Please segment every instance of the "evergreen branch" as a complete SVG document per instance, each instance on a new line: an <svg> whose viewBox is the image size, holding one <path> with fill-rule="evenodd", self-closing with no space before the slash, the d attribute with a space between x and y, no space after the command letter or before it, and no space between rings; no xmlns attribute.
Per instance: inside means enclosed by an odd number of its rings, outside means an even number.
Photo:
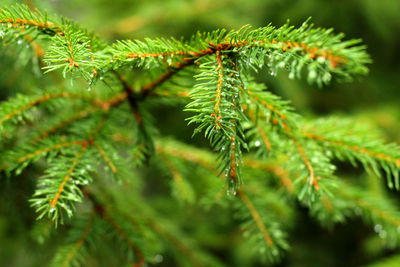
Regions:
<svg viewBox="0 0 400 267"><path fill-rule="evenodd" d="M242 190L238 190L238 194L240 198L243 202L249 211L251 215L255 221L257 225L257 226L262 233L266 243L268 247L272 247L273 243L272 239L265 226L261 219L259 214L252 203L247 196Z"/></svg>
<svg viewBox="0 0 400 267"><path fill-rule="evenodd" d="M300 144L297 139L294 138L292 139L295 145L297 150L301 156L302 159L308 170L309 174L309 182L310 186L315 186L313 187L317 190L319 190L319 186L317 181L317 177L315 177L314 169L312 165L308 159L305 153L303 148Z"/></svg>
<svg viewBox="0 0 400 267"><path fill-rule="evenodd" d="M74 141L70 141L54 144L51 140L50 144L44 143L45 147L37 149L26 154L26 147L23 152L15 152L11 153L8 157L6 157L7 161L0 167L0 171L6 169L10 171L16 169L17 169L17 173L21 173L22 169L26 167L30 162L36 161L40 158L45 156L49 153L53 151L73 146L81 146L85 144L86 140L78 140Z"/></svg>
<svg viewBox="0 0 400 267"><path fill-rule="evenodd" d="M32 140L32 143L36 143L52 134L78 120L85 118L99 110L100 109L96 106L94 107L90 107L85 110L80 111L65 119L59 122L43 131Z"/></svg>
<svg viewBox="0 0 400 267"><path fill-rule="evenodd" d="M280 179L282 184L286 189L289 193L293 194L294 192L294 186L292 181L289 177L289 173L284 169L276 165L271 164L267 164L261 161L259 161L252 159L246 159L245 157L244 161L244 165L249 168L265 170L265 171L273 173L276 177Z"/></svg>
<svg viewBox="0 0 400 267"><path fill-rule="evenodd" d="M333 117L323 120L317 120L313 123L306 126L302 133L304 137L319 143L329 150L330 153L341 160L347 159L355 165L357 160L362 163L363 167L367 170L373 170L378 176L382 176L379 168L383 169L387 175L387 183L390 188L395 187L398 191L400 188L400 180L399 176L400 166L400 148L394 144L384 144L381 140L380 135L369 128L362 125L355 124L350 120ZM393 184L392 176L395 179Z"/></svg>
<svg viewBox="0 0 400 267"><path fill-rule="evenodd" d="M93 140L91 143L91 144L95 146L95 147L100 153L106 162L110 167L113 173L116 174L117 172L117 170L114 164L107 155L105 151L104 151L102 147Z"/></svg>
<svg viewBox="0 0 400 267"><path fill-rule="evenodd" d="M177 167L174 164L165 154L160 154L161 158L165 164L168 168L172 176L174 183L175 186L172 188L176 188L178 192L178 195L183 199L188 202L193 202L193 191L189 184L185 181Z"/></svg>
<svg viewBox="0 0 400 267"><path fill-rule="evenodd" d="M50 212L54 211L55 208L62 193L64 192L66 184L67 184L78 163L78 160L82 157L83 153L87 148L89 144L87 141L83 143L81 149L74 159L72 163L72 165L68 171L67 175L64 177L59 187L57 192L54 197L50 200L50 203L51 207Z"/></svg>
<svg viewBox="0 0 400 267"><path fill-rule="evenodd" d="M23 29L27 26L35 28L39 30L44 33L53 35L61 33L62 31L60 27L54 23L47 20L47 14L43 15L40 11L36 9L35 12L31 11L28 6L22 5L16 5L10 8L4 8L0 9L0 24L7 24L11 27L15 28L18 27Z"/></svg>
<svg viewBox="0 0 400 267"><path fill-rule="evenodd" d="M95 197L92 193L90 193L87 189L83 188L83 192L86 197L91 201L94 206L95 209L114 229L123 239L129 246L132 250L139 258L137 262L133 264L133 267L142 267L145 262L144 257L142 253L133 243L127 234L108 213L106 207L101 204Z"/></svg>
<svg viewBox="0 0 400 267"><path fill-rule="evenodd" d="M90 231L96 214L95 211L93 211L90 216L78 241L76 242L72 248L72 249L64 259L60 266L67 267L65 266L69 266L69 264L73 258L77 253L84 243Z"/></svg>
<svg viewBox="0 0 400 267"><path fill-rule="evenodd" d="M17 116L21 114L38 105L46 102L53 99L60 98L82 99L90 102L91 100L79 94L67 92L63 91L65 92L60 92L48 93L41 96L28 98L25 96L19 95L15 98L4 103L0 107L0 127L5 122Z"/></svg>

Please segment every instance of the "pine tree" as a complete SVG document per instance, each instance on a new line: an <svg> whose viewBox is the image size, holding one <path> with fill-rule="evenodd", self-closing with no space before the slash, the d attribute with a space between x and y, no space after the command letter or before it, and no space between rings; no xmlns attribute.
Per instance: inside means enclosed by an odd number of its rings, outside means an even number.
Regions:
<svg viewBox="0 0 400 267"><path fill-rule="evenodd" d="M336 169L339 161L361 165L369 176L386 178L388 188L399 191L400 148L395 144L387 144L376 127L351 117L339 116L309 118L296 113L290 102L273 93L257 80L257 73L269 73L272 79L279 73L287 74L290 79L303 79L322 88L333 79L349 83L356 77L367 74L370 58L360 40L344 40L343 34L335 34L332 29L317 28L308 19L299 28L288 24L278 28L271 25L259 28L245 26L238 30L226 31L198 32L188 39L166 38L118 41L111 44L66 18L49 15L22 5L0 8L1 55L11 60L31 61L31 78L42 88L28 88L0 104L1 164L2 179L15 180L37 167L34 178L35 190L28 200L39 218L33 230L34 237L42 242L56 238L59 242L52 261L53 266L70 266L85 265L89 256L112 257L107 261L118 266L123 263L141 266L162 261L161 254L168 251L181 266L224 266L223 262L192 242L197 237L194 229L185 232L188 222L182 222L179 211L170 204L162 211L152 208L158 200L157 191L162 181L169 178L171 195L188 210L196 225L196 212L212 209L233 215L256 256L272 262L278 262L289 248L288 236L298 204L308 209L311 216L321 224L328 227L354 217L360 217L375 230L388 246L395 247L399 244L400 216L391 198L374 187L365 186L345 180ZM210 150L160 135L151 110L160 105L183 106L189 126L195 125L193 135L201 135L208 139ZM144 178L160 172L165 177L154 177L149 185Z"/></svg>

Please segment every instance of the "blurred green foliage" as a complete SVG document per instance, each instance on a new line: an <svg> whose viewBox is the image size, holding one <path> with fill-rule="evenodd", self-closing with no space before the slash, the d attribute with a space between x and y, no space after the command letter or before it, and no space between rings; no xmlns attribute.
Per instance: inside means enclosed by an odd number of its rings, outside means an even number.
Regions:
<svg viewBox="0 0 400 267"><path fill-rule="evenodd" d="M1 5L23 3L66 16L86 26L111 42L118 39L141 39L145 37L189 37L196 31L207 31L221 28L234 29L246 24L263 26L271 22L275 25L282 25L288 19L297 26L311 16L314 24L323 27L333 27L336 32L345 32L348 38L362 38L374 62L370 67L370 75L352 83L343 84L334 82L323 90L311 87L304 81L289 80L285 74L274 78L259 75L258 80L265 82L271 90L292 101L296 109L311 116L336 113L351 114L372 119L386 134L391 141L400 142L400 50L400 1L394 0L297 0L219 0L155 0L151 1L139 0L50 0L22 1L2 0ZM376 263L370 266L400 266L399 256L384 259L400 251L386 249L380 245L379 238L358 220L352 220L343 225L336 225L331 230L324 229L307 216L307 210L301 210L299 219L290 236L291 249L281 266L357 266ZM29 235L35 216L27 201L32 192L27 192L25 188L32 188L31 178L37 171L31 168L18 180L11 181L0 179L0 266L41 266L51 258L54 247L40 246ZM189 216L192 223L200 224L211 217L214 221L212 225L205 223L203 227L193 228L188 221L186 232L194 231L200 246L214 254L229 266L265 266L258 259L249 258L240 242L241 234L225 212L215 210L211 213L188 211L182 206L182 210L174 210L172 215L183 220ZM182 112L165 119L155 115L161 132L189 142L192 128L182 132L186 124ZM29 90L29 78L23 79L22 70L15 72L13 77L4 77L0 71L0 100L5 99L16 92ZM168 217L170 213L163 197L152 204L163 210ZM162 184L148 190L150 195L167 186ZM172 266L166 255L164 261L154 266ZM154 110L156 115L166 111L175 112L165 107ZM100 264L99 260L91 259L92 266ZM195 140L200 145L205 140ZM356 173L351 167L343 166ZM0 58L11 61L16 59ZM56 244L59 240L51 240Z"/></svg>

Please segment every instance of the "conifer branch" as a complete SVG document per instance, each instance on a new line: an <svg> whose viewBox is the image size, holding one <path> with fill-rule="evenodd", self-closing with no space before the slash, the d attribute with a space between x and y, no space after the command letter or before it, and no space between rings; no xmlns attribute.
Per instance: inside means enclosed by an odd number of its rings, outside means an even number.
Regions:
<svg viewBox="0 0 400 267"><path fill-rule="evenodd" d="M117 169L114 164L100 145L98 145L94 140L90 143L95 146L95 147L100 153L106 162L110 167L112 171L114 174L118 172Z"/></svg>
<svg viewBox="0 0 400 267"><path fill-rule="evenodd" d="M129 246L132 250L139 258L139 260L133 264L133 267L138 267L143 266L144 262L144 257L142 253L133 243L127 234L108 213L107 208L100 203L91 192L84 188L83 187L83 192L86 197L91 201L97 213L101 215L114 229L122 238Z"/></svg>
<svg viewBox="0 0 400 267"><path fill-rule="evenodd" d="M265 226L261 219L259 214L252 203L247 196L242 190L239 190L238 193L239 196L251 214L257 225L257 226L262 233L266 243L268 247L272 247L273 243L272 239Z"/></svg>
<svg viewBox="0 0 400 267"><path fill-rule="evenodd" d="M61 265L62 266L64 267L69 266L69 263L76 254L80 248L81 248L85 241L90 231L96 214L95 211L93 211L90 216L78 241L74 244L73 248L68 254L65 258Z"/></svg>
<svg viewBox="0 0 400 267"><path fill-rule="evenodd" d="M75 168L78 163L79 159L82 157L83 153L87 148L89 144L89 142L87 141L83 143L81 149L73 160L72 165L68 171L67 175L64 177L59 187L57 192L54 197L50 200L50 203L51 207L50 212L54 212L54 210L62 193L64 192L64 189L73 172Z"/></svg>

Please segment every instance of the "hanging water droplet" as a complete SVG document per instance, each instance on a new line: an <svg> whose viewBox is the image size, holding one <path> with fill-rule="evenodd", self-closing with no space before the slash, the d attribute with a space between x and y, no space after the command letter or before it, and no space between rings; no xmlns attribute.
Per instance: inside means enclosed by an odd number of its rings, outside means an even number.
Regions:
<svg viewBox="0 0 400 267"><path fill-rule="evenodd" d="M382 229L382 225L378 224L377 223L374 227L374 231L377 233L381 232L383 228Z"/></svg>
<svg viewBox="0 0 400 267"><path fill-rule="evenodd" d="M53 208L52 208L48 211L51 213L52 213L56 210Z"/></svg>
<svg viewBox="0 0 400 267"><path fill-rule="evenodd" d="M316 157L315 157L310 160L314 163L318 163L319 161L320 160Z"/></svg>
<svg viewBox="0 0 400 267"><path fill-rule="evenodd" d="M233 197L234 196L237 194L236 190L232 190Z"/></svg>
<svg viewBox="0 0 400 267"><path fill-rule="evenodd" d="M272 70L270 73L271 76L275 76L275 72Z"/></svg>
<svg viewBox="0 0 400 267"><path fill-rule="evenodd" d="M257 140L255 143L255 146L258 147L261 145L261 142Z"/></svg>
<svg viewBox="0 0 400 267"><path fill-rule="evenodd" d="M101 77L98 79L103 80L104 80L104 77L103 76L99 76Z"/></svg>
<svg viewBox="0 0 400 267"><path fill-rule="evenodd" d="M221 149L221 151L224 151L225 150L225 146L224 145Z"/></svg>
<svg viewBox="0 0 400 267"><path fill-rule="evenodd" d="M308 74L309 79L315 79L317 76L317 72L315 70L311 70L309 73L309 76Z"/></svg>
<svg viewBox="0 0 400 267"><path fill-rule="evenodd" d="M317 61L320 63L324 63L325 62L325 58L320 56L320 57L317 58Z"/></svg>
<svg viewBox="0 0 400 267"><path fill-rule="evenodd" d="M163 256L160 254L158 254L154 257L154 261L157 263L161 263L163 260Z"/></svg>
<svg viewBox="0 0 400 267"><path fill-rule="evenodd" d="M330 81L332 77L330 73L328 72L324 74L323 79L325 82L329 82Z"/></svg>
<svg viewBox="0 0 400 267"><path fill-rule="evenodd" d="M19 46L22 42L22 40L18 40L17 43Z"/></svg>

